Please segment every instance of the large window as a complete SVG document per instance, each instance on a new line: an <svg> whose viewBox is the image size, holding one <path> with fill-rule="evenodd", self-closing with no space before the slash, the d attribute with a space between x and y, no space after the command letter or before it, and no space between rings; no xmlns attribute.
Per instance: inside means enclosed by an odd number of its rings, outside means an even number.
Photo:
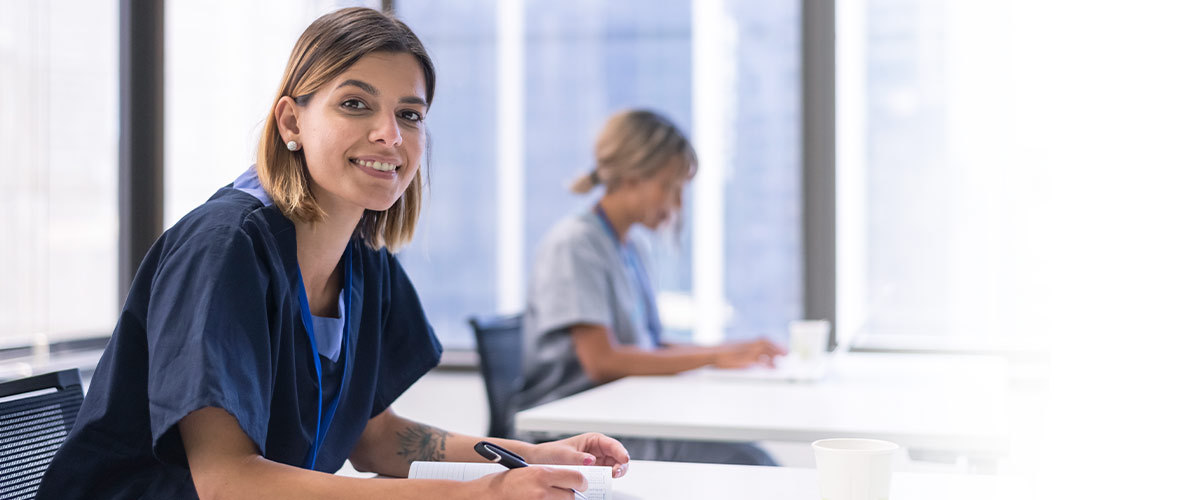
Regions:
<svg viewBox="0 0 1200 500"><path fill-rule="evenodd" d="M1010 21L1020 7L1001 1L961 2L946 0L857 0L838 3L838 278L840 327L849 331L890 336L892 341L939 338L943 342L995 345L1029 332L1030 308L1027 291L1037 286L1029 255L1032 240L1023 223L1035 179L1012 146L1016 105L1029 89L1018 85L1023 70L1014 66L1014 54L1022 47Z"/></svg>
<svg viewBox="0 0 1200 500"><path fill-rule="evenodd" d="M0 277L0 348L52 342L108 334L114 325L117 307L117 41L117 6L115 1L72 2L0 1L0 233Z"/></svg>
<svg viewBox="0 0 1200 500"><path fill-rule="evenodd" d="M787 321L800 316L798 53L798 4L788 1L746 3L675 0L662 2L612 1L557 2L545 0L478 2L480 1L397 1L397 16L410 23L430 48L439 71L439 90L429 119L433 143L430 198L416 242L402 256L438 332L449 346L470 346L466 315L520 310L524 306L525 280L537 243L559 218L593 204L597 195L579 197L567 192L568 181L593 167L592 143L606 117L622 108L649 107L667 114L688 132L700 153L700 173L685 195L685 226L680 234L653 235L652 266L661 293L660 306L671 336L707 342L738 336L783 335Z"/></svg>
<svg viewBox="0 0 1200 500"><path fill-rule="evenodd" d="M453 2L397 2L397 16L412 27L431 53L438 75L438 87L428 116L427 129L430 139L430 162L426 167L428 194L415 241L400 255L406 270L413 280L430 320L446 347L470 347L467 314L487 314L498 310L499 259L498 235L502 232L496 213L501 182L497 167L499 154L497 114L504 103L498 102L497 61L497 5L488 1L461 1Z"/></svg>
<svg viewBox="0 0 1200 500"><path fill-rule="evenodd" d="M415 242L400 255L418 287L431 319L448 346L470 347L465 316L522 309L526 277L537 242L558 218L592 204L596 197L574 197L564 188L570 178L591 168L591 143L606 117L623 108L650 107L669 115L690 134L701 156L700 174L686 193L683 231L653 236L652 264L665 320L672 336L710 342L730 337L783 333L785 323L800 316L799 223L798 4L692 1L392 1L399 17L410 23L430 48L439 72L439 88L430 117L431 161L425 168L431 191ZM110 3L5 2L0 50L6 70L0 77L4 108L1 142L5 240L1 261L8 284L1 291L0 342L7 346L111 331L117 308L116 289L117 5ZM164 220L168 227L251 164L259 131L292 44L311 19L346 4L378 7L380 3L335 1L195 2L174 0L166 4Z"/></svg>

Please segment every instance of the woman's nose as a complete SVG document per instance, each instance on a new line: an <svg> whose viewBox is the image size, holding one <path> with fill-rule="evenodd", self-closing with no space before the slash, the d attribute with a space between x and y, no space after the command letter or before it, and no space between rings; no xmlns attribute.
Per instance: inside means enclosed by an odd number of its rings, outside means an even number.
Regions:
<svg viewBox="0 0 1200 500"><path fill-rule="evenodd" d="M388 117L381 121L374 129L371 133L370 141L389 147L393 147L401 145L403 140L399 125L395 117Z"/></svg>

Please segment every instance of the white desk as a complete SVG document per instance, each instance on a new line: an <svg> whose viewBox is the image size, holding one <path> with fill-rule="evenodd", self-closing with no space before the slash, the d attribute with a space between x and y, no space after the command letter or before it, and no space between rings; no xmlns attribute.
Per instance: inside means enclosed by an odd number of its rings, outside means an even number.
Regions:
<svg viewBox="0 0 1200 500"><path fill-rule="evenodd" d="M819 496L816 471L811 469L639 461L633 461L626 476L613 481L614 492L613 500L645 500L772 499L817 500ZM1021 498L1018 482L995 476L972 475L893 473L890 500L980 500Z"/></svg>
<svg viewBox="0 0 1200 500"><path fill-rule="evenodd" d="M980 457L1004 455L1008 448L1008 412L1006 400L1006 366L1002 360L980 357L951 357L856 353L841 357L824 380L812 383L729 380L692 373L666 377L630 377L515 414L516 430L544 434L569 434L594 431L616 436L725 441L758 441L763 440L808 442L831 437L866 437L893 441L905 447L926 451L947 451Z"/></svg>

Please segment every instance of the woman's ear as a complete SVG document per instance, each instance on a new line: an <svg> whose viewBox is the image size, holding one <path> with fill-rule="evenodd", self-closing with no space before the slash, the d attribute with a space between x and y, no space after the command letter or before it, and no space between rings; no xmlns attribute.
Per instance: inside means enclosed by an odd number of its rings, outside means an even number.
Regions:
<svg viewBox="0 0 1200 500"><path fill-rule="evenodd" d="M274 116L281 139L285 143L291 141L302 142L300 139L300 129L298 121L298 106L294 99L289 96L283 96L277 102L274 109Z"/></svg>

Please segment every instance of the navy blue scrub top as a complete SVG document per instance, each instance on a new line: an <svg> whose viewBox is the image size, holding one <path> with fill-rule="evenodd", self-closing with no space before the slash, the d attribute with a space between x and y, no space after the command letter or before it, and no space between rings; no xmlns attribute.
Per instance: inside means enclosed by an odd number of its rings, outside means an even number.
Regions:
<svg viewBox="0 0 1200 500"><path fill-rule="evenodd" d="M302 468L317 428L317 373L297 297L299 280L294 225L275 206L267 206L250 194L227 186L164 233L142 260L112 337L94 374L78 420L44 476L38 499L104 498L197 498L176 423L190 412L206 407L221 407L230 413L265 458ZM396 258L385 249L373 250L357 236L350 242L353 273L348 348L334 363L323 359L324 374L340 374L343 362L351 367L336 413L316 459L315 469L332 473L341 468L369 420L386 409L407 388L438 363L442 351L412 285ZM326 396L336 389L325 376Z"/></svg>

